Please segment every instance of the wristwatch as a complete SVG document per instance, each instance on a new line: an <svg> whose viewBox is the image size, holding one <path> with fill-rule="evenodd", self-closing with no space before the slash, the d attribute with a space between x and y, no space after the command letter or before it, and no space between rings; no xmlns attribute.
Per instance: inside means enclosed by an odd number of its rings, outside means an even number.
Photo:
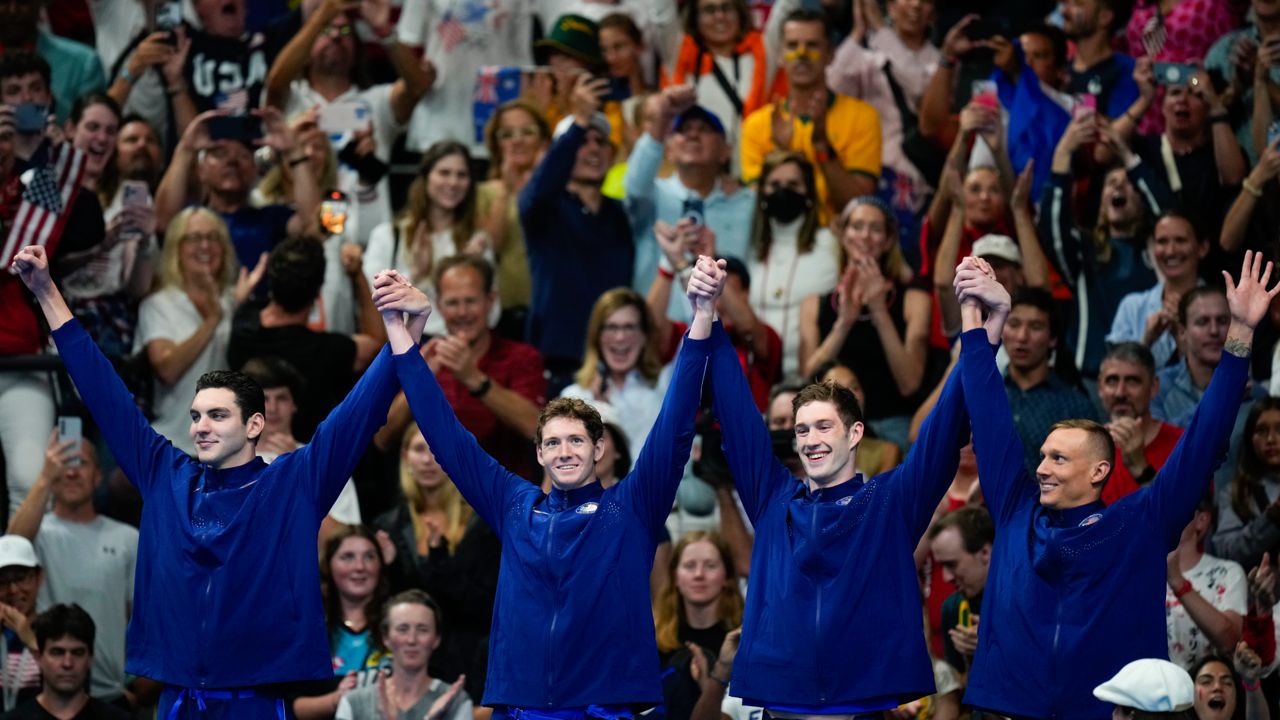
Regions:
<svg viewBox="0 0 1280 720"><path fill-rule="evenodd" d="M475 389L469 390L469 394L473 397L480 398L487 394L490 390L492 386L492 381L490 377L486 375L480 384Z"/></svg>

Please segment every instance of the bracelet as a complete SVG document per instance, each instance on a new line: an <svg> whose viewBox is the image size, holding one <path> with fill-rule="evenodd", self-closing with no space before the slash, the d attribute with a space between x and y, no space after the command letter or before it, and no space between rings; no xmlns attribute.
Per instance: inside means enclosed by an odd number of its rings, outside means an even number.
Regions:
<svg viewBox="0 0 1280 720"><path fill-rule="evenodd" d="M723 679L715 675L714 672L708 671L708 677L713 680L717 682L724 687L728 688L726 687L730 684L728 679Z"/></svg>
<svg viewBox="0 0 1280 720"><path fill-rule="evenodd" d="M469 390L469 394L473 397L480 398L487 394L490 390L492 386L492 381L490 377L486 375L483 380L477 388L473 390Z"/></svg>
<svg viewBox="0 0 1280 720"><path fill-rule="evenodd" d="M1219 114L1211 115L1208 118L1211 124L1229 123L1229 114L1224 112Z"/></svg>
<svg viewBox="0 0 1280 720"><path fill-rule="evenodd" d="M950 70L955 68L956 64L956 60L954 58L950 58L944 55L939 61L939 67Z"/></svg>
<svg viewBox="0 0 1280 720"><path fill-rule="evenodd" d="M1246 680L1242 678L1241 683L1242 688L1247 692L1257 692L1260 688L1260 680L1256 679L1252 681Z"/></svg>
<svg viewBox="0 0 1280 720"><path fill-rule="evenodd" d="M674 272L660 265L657 269L658 274L665 279L669 281L674 280Z"/></svg>
<svg viewBox="0 0 1280 720"><path fill-rule="evenodd" d="M820 165L827 163L831 158L828 146L823 145L821 149L814 145L814 158L815 164Z"/></svg>
<svg viewBox="0 0 1280 720"><path fill-rule="evenodd" d="M167 95L172 96L178 95L186 92L187 88L185 84L178 86L168 86L165 90Z"/></svg>
<svg viewBox="0 0 1280 720"><path fill-rule="evenodd" d="M126 63L121 69L119 74L120 78L132 85L136 84L137 78L129 69Z"/></svg>
<svg viewBox="0 0 1280 720"><path fill-rule="evenodd" d="M305 155L297 158L289 159L287 163L290 168L292 168L302 164L308 161L307 155L306 157Z"/></svg>
<svg viewBox="0 0 1280 720"><path fill-rule="evenodd" d="M1186 595L1194 590L1192 583L1188 580L1184 578L1182 585L1173 592L1175 598L1179 599Z"/></svg>
<svg viewBox="0 0 1280 720"><path fill-rule="evenodd" d="M1242 189L1251 195L1256 198L1261 198L1263 194L1262 189L1256 186L1246 177L1246 178L1242 180Z"/></svg>

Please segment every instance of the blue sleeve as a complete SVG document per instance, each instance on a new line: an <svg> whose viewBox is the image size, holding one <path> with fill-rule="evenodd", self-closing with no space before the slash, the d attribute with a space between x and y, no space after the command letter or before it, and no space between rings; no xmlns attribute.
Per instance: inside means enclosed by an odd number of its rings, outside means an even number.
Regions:
<svg viewBox="0 0 1280 720"><path fill-rule="evenodd" d="M517 200L519 214L523 227L536 227L541 223L569 182L578 151L585 139L586 131L574 122L559 138L552 142L542 160L533 171L529 181L519 194ZM527 229L525 235L526 242L538 240Z"/></svg>
<svg viewBox="0 0 1280 720"><path fill-rule="evenodd" d="M772 453L772 440L759 410L755 404L736 352L732 347L722 346L713 351L711 362L713 408L721 428L723 447L734 482L745 510L753 525L759 525L759 520L776 493L788 496L795 490L797 482L790 472Z"/></svg>
<svg viewBox="0 0 1280 720"><path fill-rule="evenodd" d="M982 492L998 526L1012 516L1022 495L1035 487L1026 472L1024 446L1015 428L1003 381L996 366L994 353L983 329L975 329L962 334L962 358L958 365L961 369L964 390L963 396L970 417L981 419L972 424L973 443Z"/></svg>
<svg viewBox="0 0 1280 720"><path fill-rule="evenodd" d="M1087 262L1082 239L1075 222L1071 193L1071 175L1051 173L1044 189L1039 218L1040 229L1038 233L1045 250L1056 266L1064 281L1075 290Z"/></svg>
<svg viewBox="0 0 1280 720"><path fill-rule="evenodd" d="M385 422L390 405L399 388L389 346L384 346L353 388L317 428L310 442L295 452L287 454L277 462L283 462L287 457L296 467L299 486L308 488L315 499L318 523L336 500L364 454L373 436Z"/></svg>
<svg viewBox="0 0 1280 720"><path fill-rule="evenodd" d="M1176 200L1164 176L1155 172L1150 164L1140 159L1137 165L1127 171L1128 178L1137 191L1152 217L1159 217L1166 209L1175 207Z"/></svg>
<svg viewBox="0 0 1280 720"><path fill-rule="evenodd" d="M663 156L663 145L646 132L637 141L627 161L627 166L623 180L626 209L633 219L633 224L640 222L642 216L647 216L651 224L655 215L655 184Z"/></svg>
<svg viewBox="0 0 1280 720"><path fill-rule="evenodd" d="M537 488L504 468L481 448L473 435L461 425L431 372L416 348L403 354L395 355L393 359L413 415L439 464L467 501L490 527L501 537L504 517L503 510L514 493L523 488L537 493Z"/></svg>
<svg viewBox="0 0 1280 720"><path fill-rule="evenodd" d="M1142 341L1144 330L1145 318L1140 316L1141 304L1137 293L1131 293L1122 299L1118 307L1110 330L1105 339L1110 343L1129 341Z"/></svg>
<svg viewBox="0 0 1280 720"><path fill-rule="evenodd" d="M1139 89L1132 76L1135 66L1135 60L1130 56L1118 53L1114 55L1122 70L1119 79L1111 91L1106 110L1108 118L1115 119L1124 114L1138 98L1140 94Z"/></svg>
<svg viewBox="0 0 1280 720"><path fill-rule="evenodd" d="M1150 519L1161 532L1170 550L1178 544L1181 533L1194 514L1195 507L1211 485L1213 472L1223 461L1241 403L1249 370L1249 360L1224 351L1210 382L1185 431L1153 482L1145 498Z"/></svg>
<svg viewBox="0 0 1280 720"><path fill-rule="evenodd" d="M67 370L118 464L146 501L155 486L158 474L194 461L154 430L109 362L77 320L72 319L51 333Z"/></svg>
<svg viewBox="0 0 1280 720"><path fill-rule="evenodd" d="M887 477L877 478L877 482L887 482L889 491L895 495L913 539L923 535L933 514L955 476L958 465L960 449L969 442L970 424L966 410L961 369L966 363L966 358L962 355L946 382L936 404L922 424L918 437L901 465L890 472Z"/></svg>
<svg viewBox="0 0 1280 720"><path fill-rule="evenodd" d="M677 357L676 365L659 413L629 475L619 485L619 492L626 495L628 504L648 525L655 540L661 536L659 530L669 515L690 454L694 433L695 420L701 398L703 381L708 365L708 357L715 347L730 345L721 324L716 322L709 338L702 340L692 340L686 335Z"/></svg>

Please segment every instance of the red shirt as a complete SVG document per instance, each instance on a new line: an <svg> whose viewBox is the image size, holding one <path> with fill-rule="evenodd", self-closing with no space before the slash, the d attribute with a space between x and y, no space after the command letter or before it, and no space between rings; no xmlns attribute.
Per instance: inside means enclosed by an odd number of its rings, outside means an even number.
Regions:
<svg viewBox="0 0 1280 720"><path fill-rule="evenodd" d="M1148 465L1157 471L1164 465L1183 432L1182 428L1161 421L1160 429L1152 442L1145 447L1144 456ZM1123 497L1136 491L1141 487L1123 463L1120 450L1117 446L1112 474L1105 486L1102 495L1102 501L1108 505Z"/></svg>
<svg viewBox="0 0 1280 720"><path fill-rule="evenodd" d="M531 441L503 422L486 406L481 398L473 397L465 386L454 377L451 371L442 367L436 378L462 425L475 436L482 449L510 471L532 481L540 479L541 471L537 470ZM492 333L488 350L477 362L478 368L495 384L521 395L540 407L545 405L546 383L543 373L543 361L539 352L531 345L508 340Z"/></svg>
<svg viewBox="0 0 1280 720"><path fill-rule="evenodd" d="M754 402L762 413L767 412L770 391L781 379L782 341L774 329L760 321L757 325L757 331L765 332L768 337L768 358L758 358L753 351L753 343L733 332L725 325L747 378ZM681 338L687 331L688 325L682 322L672 321L671 339L667 348L663 348L661 359L664 364L674 358Z"/></svg>

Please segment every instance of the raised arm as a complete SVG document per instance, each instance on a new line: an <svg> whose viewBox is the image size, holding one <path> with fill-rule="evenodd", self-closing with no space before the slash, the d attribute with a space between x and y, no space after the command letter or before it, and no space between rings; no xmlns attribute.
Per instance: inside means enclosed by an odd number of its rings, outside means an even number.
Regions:
<svg viewBox="0 0 1280 720"><path fill-rule="evenodd" d="M714 304L722 289L726 275L722 262L701 256L689 286L691 300L699 292L690 328L677 357L676 365L659 414L628 478L619 484L620 492L627 493L641 517L647 517L655 534L670 512L692 446L695 418L702 393L702 385L709 363L708 356L719 346L731 346L722 326L715 322Z"/></svg>
<svg viewBox="0 0 1280 720"><path fill-rule="evenodd" d="M1241 189L1223 221L1218 243L1224 251L1231 253L1237 251L1245 239L1249 224L1257 205L1266 196L1274 200L1276 195L1270 183L1280 172L1280 152L1277 148L1278 140L1266 146L1259 161L1242 183Z"/></svg>
<svg viewBox="0 0 1280 720"><path fill-rule="evenodd" d="M1273 266L1269 261L1263 269L1263 254L1246 250L1239 282L1235 282L1227 272L1223 272L1232 320L1218 366L1184 433L1166 462L1156 476L1146 497L1151 520L1156 523L1171 548L1177 545L1181 533L1207 489L1214 471L1223 460L1242 400L1249 371L1249 360L1255 327L1267 313L1271 301L1280 291L1280 285L1267 289Z"/></svg>
<svg viewBox="0 0 1280 720"><path fill-rule="evenodd" d="M972 424L974 449L983 493L997 523L1008 517L1021 493L1031 493L1035 487L1026 473L1023 445L1015 429L1002 378L995 364L994 338L998 338L1008 311L1008 294L997 284L982 291L991 299L982 303L1005 303L991 312L985 327L979 327L973 306L964 307L964 330L959 370L963 381L964 398L970 417L981 420ZM957 288L977 290L985 281L975 277L973 271L963 269L957 273Z"/></svg>
<svg viewBox="0 0 1280 720"><path fill-rule="evenodd" d="M36 297L67 370L121 468L146 499L154 484L155 470L175 467L190 460L153 429L108 360L73 316L49 274L48 258L43 247L31 246L22 249L15 257L12 268Z"/></svg>
<svg viewBox="0 0 1280 720"><path fill-rule="evenodd" d="M585 141L586 132L594 113L598 111L607 88L605 79L593 80L589 74L580 75L572 95L574 121L562 135L554 140L533 172L528 183L518 195L518 209L523 224L544 216L569 183L578 151ZM535 238L536 234L525 233L526 242Z"/></svg>
<svg viewBox="0 0 1280 720"><path fill-rule="evenodd" d="M501 536L504 507L508 498L523 488L536 493L536 488L504 468L481 449L473 435L462 426L412 339L421 335L421 325L430 311L430 305L419 305L412 287L396 274L396 282L386 283L381 273L375 281L374 301L384 317L396 372L402 384L411 410L420 429L430 444L436 459L467 501L494 531ZM399 314L405 310L414 310L414 327L407 327Z"/></svg>
<svg viewBox="0 0 1280 720"><path fill-rule="evenodd" d="M1023 272L1026 286L1047 288L1049 284L1049 263L1044 253L1037 234L1034 212L1030 202L1031 185L1035 162L1032 158L1027 163L1014 185L1011 201L1016 237L1023 259Z"/></svg>

